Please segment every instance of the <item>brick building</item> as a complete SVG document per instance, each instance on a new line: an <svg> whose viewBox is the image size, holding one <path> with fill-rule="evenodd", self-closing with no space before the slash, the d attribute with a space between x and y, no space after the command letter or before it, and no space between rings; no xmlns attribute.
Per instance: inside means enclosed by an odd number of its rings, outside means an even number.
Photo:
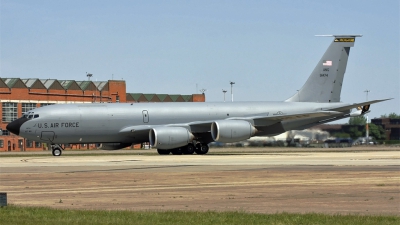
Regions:
<svg viewBox="0 0 400 225"><path fill-rule="evenodd" d="M100 81L81 81L67 80L45 79L0 78L0 110L1 114L0 121L0 151L18 151L47 150L48 145L41 143L28 140L10 133L5 129L8 123L20 117L26 112L35 108L53 104L78 103L94 103L105 102L107 103L126 102L205 102L205 95L201 94L184 95L154 94L130 93L126 93L126 85L125 81L116 80ZM93 144L88 145L82 145L66 146L67 148L80 149L89 149L97 147Z"/></svg>
<svg viewBox="0 0 400 225"><path fill-rule="evenodd" d="M400 140L400 119L381 118L376 118L378 119L371 119L371 123L376 124L374 125L382 126L385 130L386 140Z"/></svg>

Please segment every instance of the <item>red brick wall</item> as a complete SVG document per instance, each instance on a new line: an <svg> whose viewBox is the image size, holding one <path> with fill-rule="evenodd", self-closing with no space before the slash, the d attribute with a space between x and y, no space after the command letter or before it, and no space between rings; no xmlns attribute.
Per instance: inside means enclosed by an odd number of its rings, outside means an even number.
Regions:
<svg viewBox="0 0 400 225"><path fill-rule="evenodd" d="M201 94L193 94L193 102L205 102L205 95Z"/></svg>
<svg viewBox="0 0 400 225"><path fill-rule="evenodd" d="M116 102L117 96L119 96L119 102L126 102L126 85L125 81L121 81L109 80L109 94L111 95L112 101L112 102Z"/></svg>

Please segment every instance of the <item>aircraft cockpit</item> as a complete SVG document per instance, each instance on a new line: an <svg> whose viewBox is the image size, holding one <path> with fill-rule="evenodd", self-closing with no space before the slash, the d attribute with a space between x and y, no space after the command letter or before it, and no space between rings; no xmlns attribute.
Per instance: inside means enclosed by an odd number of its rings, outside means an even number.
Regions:
<svg viewBox="0 0 400 225"><path fill-rule="evenodd" d="M25 113L22 117L28 119L29 120L35 118L39 118L39 114L34 114L34 112L29 112Z"/></svg>

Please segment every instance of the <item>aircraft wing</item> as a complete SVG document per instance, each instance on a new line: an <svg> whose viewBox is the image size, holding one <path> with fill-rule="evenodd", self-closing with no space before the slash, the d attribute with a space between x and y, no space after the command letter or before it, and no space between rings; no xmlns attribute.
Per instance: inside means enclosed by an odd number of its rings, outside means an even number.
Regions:
<svg viewBox="0 0 400 225"><path fill-rule="evenodd" d="M311 118L317 118L337 115L342 114L341 112L333 111L318 111L316 112L305 112L301 113L289 114L273 115L271 116L267 114L265 115L260 115L245 117L241 117L231 118L229 119L244 120L250 121L253 120L255 126L266 126L274 124L283 121L294 120L298 119Z"/></svg>
<svg viewBox="0 0 400 225"><path fill-rule="evenodd" d="M253 115L244 117L234 117L226 119L228 120L243 120L253 122L255 126L266 126L274 124L283 121L294 120L298 119L311 118L320 118L344 114L341 112L362 106L367 106L367 110L369 109L369 105L372 104L384 101L391 100L392 98L389 99L376 100L352 104L351 105L334 108L330 108L325 111L307 112L292 114L276 114L270 115L269 113ZM187 123L176 124L156 125L159 126L182 127L188 128L192 133L198 133L209 132L211 128L211 124L215 121L214 120L210 121L195 121ZM119 133L124 134L128 136L140 136L147 137L150 130L157 126L147 125L140 125L136 126L132 126L126 127L120 130Z"/></svg>
<svg viewBox="0 0 400 225"><path fill-rule="evenodd" d="M247 119L260 120L264 120L279 121L292 120L306 118L312 118L330 116L340 114L342 113L335 111L318 111L316 112L299 113L293 114L286 114L274 115L270 116L266 115L265 116L261 115L247 117L241 118L231 118L234 119Z"/></svg>
<svg viewBox="0 0 400 225"><path fill-rule="evenodd" d="M315 112L300 113L292 114L288 114L274 115L270 116L269 114L260 114L252 116L244 117L233 117L226 120L243 120L251 122L254 121L254 126L266 126L274 124L283 121L300 119L305 118L315 118L331 116L342 114L341 112L333 111L319 111ZM211 125L214 121L196 121L198 122L193 122L186 124L191 127L192 132L206 132L210 131ZM173 126L179 126L178 125Z"/></svg>
<svg viewBox="0 0 400 225"><path fill-rule="evenodd" d="M348 110L362 106L368 106L367 108L369 109L369 105L376 103L385 101L393 99L394 98L388 98L390 99L385 99L369 101L365 102L352 104L347 106L335 108L329 108L329 110L339 111L343 111Z"/></svg>
<svg viewBox="0 0 400 225"><path fill-rule="evenodd" d="M319 111L315 112L311 112L292 114L282 114L278 115L260 114L252 116L244 117L233 117L226 120L237 120L254 121L254 125L259 126L265 126L277 123L282 121L299 119L306 118L314 118L332 116L342 114L341 112L333 111ZM170 124L162 125L160 126L177 127L183 127L188 128L191 132L196 133L200 133L209 132L211 128L211 124L216 120L208 121L194 121L189 123L175 124ZM140 125L138 126L132 126L126 127L119 131L119 133L127 135L138 136L136 135L144 136L148 135L150 129L161 125L154 126L150 125Z"/></svg>

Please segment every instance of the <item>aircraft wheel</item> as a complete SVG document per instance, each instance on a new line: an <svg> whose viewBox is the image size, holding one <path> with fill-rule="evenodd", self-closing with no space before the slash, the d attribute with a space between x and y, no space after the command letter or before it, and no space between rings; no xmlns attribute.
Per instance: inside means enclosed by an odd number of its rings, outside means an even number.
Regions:
<svg viewBox="0 0 400 225"><path fill-rule="evenodd" d="M62 150L58 147L54 147L56 148L52 149L52 152L53 156L61 156L62 152Z"/></svg>
<svg viewBox="0 0 400 225"><path fill-rule="evenodd" d="M195 150L195 146L192 144L188 144L188 145L184 147L183 155L184 154L194 154Z"/></svg>
<svg viewBox="0 0 400 225"><path fill-rule="evenodd" d="M169 155L170 154L170 150L161 149L157 149L157 152L161 155Z"/></svg>
<svg viewBox="0 0 400 225"><path fill-rule="evenodd" d="M173 155L182 155L182 151L181 148L174 148L176 149L172 149L171 152Z"/></svg>
<svg viewBox="0 0 400 225"><path fill-rule="evenodd" d="M209 148L207 144L198 144L197 143L195 152L200 155L207 154L209 150Z"/></svg>

